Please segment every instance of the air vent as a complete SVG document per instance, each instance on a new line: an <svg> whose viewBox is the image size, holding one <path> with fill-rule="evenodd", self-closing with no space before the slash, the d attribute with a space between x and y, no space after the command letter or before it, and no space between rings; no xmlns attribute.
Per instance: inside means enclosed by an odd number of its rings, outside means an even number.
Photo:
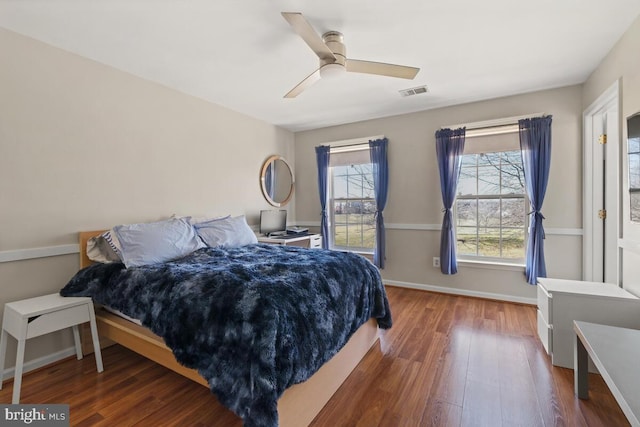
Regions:
<svg viewBox="0 0 640 427"><path fill-rule="evenodd" d="M403 97L411 96L421 94L429 92L428 91L427 87L423 85L423 86L416 87L402 90L399 91L400 95Z"/></svg>

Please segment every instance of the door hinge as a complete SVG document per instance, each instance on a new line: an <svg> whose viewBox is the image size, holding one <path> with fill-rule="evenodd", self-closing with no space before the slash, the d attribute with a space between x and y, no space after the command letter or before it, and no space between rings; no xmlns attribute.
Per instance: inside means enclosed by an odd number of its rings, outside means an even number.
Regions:
<svg viewBox="0 0 640 427"><path fill-rule="evenodd" d="M607 214L606 210L602 209L598 211L598 217L603 220L606 219Z"/></svg>
<svg viewBox="0 0 640 427"><path fill-rule="evenodd" d="M605 134L601 134L598 139L599 144L603 145L607 143L607 135Z"/></svg>

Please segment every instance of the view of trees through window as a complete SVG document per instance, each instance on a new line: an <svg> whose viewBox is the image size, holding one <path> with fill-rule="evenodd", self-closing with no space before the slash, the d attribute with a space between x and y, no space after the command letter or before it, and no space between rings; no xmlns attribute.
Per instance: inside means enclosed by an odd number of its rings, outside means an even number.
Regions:
<svg viewBox="0 0 640 427"><path fill-rule="evenodd" d="M628 138L628 151L629 173L630 212L631 221L636 222L640 222L640 136L633 136L630 134Z"/></svg>
<svg viewBox="0 0 640 427"><path fill-rule="evenodd" d="M457 242L457 253L463 258L467 256L478 257L524 259L525 251L527 200L525 196L524 170L520 150L492 153L463 155L455 209Z"/></svg>
<svg viewBox="0 0 640 427"><path fill-rule="evenodd" d="M352 164L332 167L332 192L331 207L333 238L333 247L339 249L345 249L372 252L375 247L375 215L376 205L374 195L372 164Z"/></svg>

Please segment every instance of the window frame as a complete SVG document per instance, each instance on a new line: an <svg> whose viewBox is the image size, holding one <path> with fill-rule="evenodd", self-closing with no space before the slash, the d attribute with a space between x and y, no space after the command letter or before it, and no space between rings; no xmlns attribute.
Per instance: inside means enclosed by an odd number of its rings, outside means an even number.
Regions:
<svg viewBox="0 0 640 427"><path fill-rule="evenodd" d="M480 185L479 181L480 177L477 172L483 167L476 161L475 188L475 194L460 195L456 195L453 211L454 228L456 237L456 247L457 259L462 262L495 264L518 265L516 266L524 265L526 261L526 249L529 236L529 216L527 213L530 204L525 185L523 185L523 193L510 193L502 194L502 187L497 194L478 194ZM500 213L502 212L502 206L503 200L516 200L523 199L523 212L524 252L522 258L514 258L478 255L479 230L481 227L478 220L478 211L481 200L497 200L500 204ZM460 220L458 216L458 200L472 200L476 201L476 254L460 254L458 250L458 230ZM500 243L499 248L501 255L503 251L503 230L507 229L520 229L520 227L513 227L511 226L503 227L503 222L502 213L499 217L499 226L491 227L499 229L500 233ZM518 151L516 150L507 148L502 150L493 150L485 152L478 152L463 154L463 156L476 155L499 154ZM499 185L502 186L502 160L499 171L500 174ZM461 174L463 165L461 163Z"/></svg>
<svg viewBox="0 0 640 427"><path fill-rule="evenodd" d="M329 249L333 250L353 252L363 254L373 254L375 250L375 246L376 240L375 236L377 231L375 227L375 215L373 228L374 236L374 247L370 248L359 246L350 246L336 245L335 241L336 235L336 229L337 223L335 215L335 205L336 201L341 201L346 202L353 201L365 203L372 203L376 207L375 194L372 198L358 197L334 197L335 184L334 183L336 166L330 164L328 173L329 177L328 200L327 200L329 211L329 228L330 234L329 245ZM331 155L335 155L348 151L370 151L368 143L354 144L347 150L340 150L340 146L331 148ZM365 229L361 228L360 233L362 243ZM363 226L365 223L361 221L359 225ZM372 165L371 161L369 163L363 163L364 164ZM345 223L348 227L349 222ZM374 174L372 169L371 174Z"/></svg>

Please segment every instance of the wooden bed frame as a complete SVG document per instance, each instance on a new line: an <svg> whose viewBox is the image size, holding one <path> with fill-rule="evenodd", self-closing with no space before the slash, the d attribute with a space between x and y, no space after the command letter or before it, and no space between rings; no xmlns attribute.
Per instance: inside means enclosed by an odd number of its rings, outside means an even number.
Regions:
<svg viewBox="0 0 640 427"><path fill-rule="evenodd" d="M378 341L378 331L376 319L371 319L360 327L341 350L306 381L288 388L278 402L279 425L283 427L308 426L374 344ZM178 363L162 338L152 333L149 329L124 319L100 308L95 314L102 347L109 345L115 342L140 354L198 383L208 387L207 381L194 370L184 367ZM106 230L79 232L80 256L80 267L83 268L93 263L86 255L86 241ZM85 354L93 351L90 338L84 339L87 334L83 334L83 350Z"/></svg>

